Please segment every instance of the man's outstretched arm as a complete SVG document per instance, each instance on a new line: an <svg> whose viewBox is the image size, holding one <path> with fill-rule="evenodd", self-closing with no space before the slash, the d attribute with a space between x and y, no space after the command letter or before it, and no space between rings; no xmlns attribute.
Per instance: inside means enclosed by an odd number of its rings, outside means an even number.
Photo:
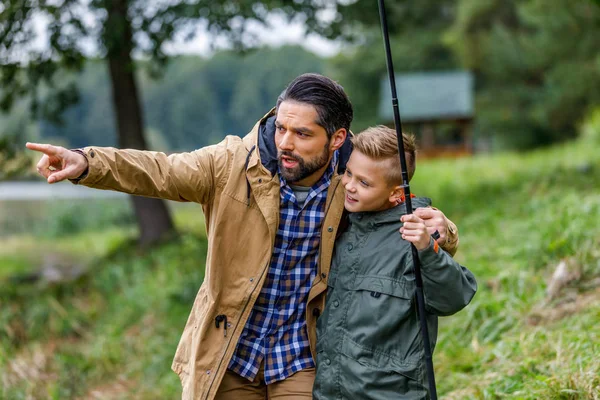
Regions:
<svg viewBox="0 0 600 400"><path fill-rule="evenodd" d="M38 172L47 179L48 183L54 183L69 179L76 183L98 189L113 190L136 195L160 198L178 201L193 201L206 204L213 192L216 179L214 174L215 168L213 164L215 157L227 162L217 155L226 145L226 141L189 153L183 153L168 155L158 152L96 147L75 151L47 144L27 143L25 147L43 154L37 166ZM226 170L224 167L217 170Z"/></svg>

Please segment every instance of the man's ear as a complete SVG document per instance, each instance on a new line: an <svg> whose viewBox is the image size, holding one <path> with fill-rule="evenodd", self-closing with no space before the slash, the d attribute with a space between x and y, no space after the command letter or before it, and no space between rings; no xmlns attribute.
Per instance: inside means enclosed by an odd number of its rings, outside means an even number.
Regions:
<svg viewBox="0 0 600 400"><path fill-rule="evenodd" d="M390 202L394 204L399 204L405 201L404 193L404 189L400 186L395 186L390 194L389 199Z"/></svg>
<svg viewBox="0 0 600 400"><path fill-rule="evenodd" d="M333 151L337 150L342 147L346 139L347 135L347 131L345 128L341 128L335 132L332 136L330 142L330 150Z"/></svg>

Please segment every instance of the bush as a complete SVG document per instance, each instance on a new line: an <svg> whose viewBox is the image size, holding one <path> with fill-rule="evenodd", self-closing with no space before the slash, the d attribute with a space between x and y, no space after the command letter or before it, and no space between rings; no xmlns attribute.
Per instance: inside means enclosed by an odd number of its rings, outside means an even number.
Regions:
<svg viewBox="0 0 600 400"><path fill-rule="evenodd" d="M592 111L583 124L582 129L582 136L583 140L594 143L600 143L600 107L598 107Z"/></svg>

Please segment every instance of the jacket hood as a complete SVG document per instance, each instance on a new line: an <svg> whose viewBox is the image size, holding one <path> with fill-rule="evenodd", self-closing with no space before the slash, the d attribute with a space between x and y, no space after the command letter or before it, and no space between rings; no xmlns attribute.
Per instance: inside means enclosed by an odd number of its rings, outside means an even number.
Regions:
<svg viewBox="0 0 600 400"><path fill-rule="evenodd" d="M267 168L273 177L277 172L278 159L277 156L277 150L274 138L275 132L275 119L276 121L275 109L272 109L270 113L268 114L260 121L258 129L258 138L257 142L261 162L265 168ZM341 148L339 150L338 166L337 171L340 174L345 171L346 165L352 151L352 144L350 139L353 134L350 132Z"/></svg>

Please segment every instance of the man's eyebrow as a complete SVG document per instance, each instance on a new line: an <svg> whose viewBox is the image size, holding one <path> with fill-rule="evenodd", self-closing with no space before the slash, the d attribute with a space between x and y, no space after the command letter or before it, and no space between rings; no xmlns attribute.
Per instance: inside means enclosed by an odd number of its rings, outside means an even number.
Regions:
<svg viewBox="0 0 600 400"><path fill-rule="evenodd" d="M311 129L304 127L300 127L296 128L292 128L292 130L293 130L300 133L311 133L312 135L313 131Z"/></svg>
<svg viewBox="0 0 600 400"><path fill-rule="evenodd" d="M294 132L306 134L312 134L315 132L309 128L305 127L290 127L289 129L293 131ZM277 121L275 121L275 126L278 128L283 126L284 125Z"/></svg>

